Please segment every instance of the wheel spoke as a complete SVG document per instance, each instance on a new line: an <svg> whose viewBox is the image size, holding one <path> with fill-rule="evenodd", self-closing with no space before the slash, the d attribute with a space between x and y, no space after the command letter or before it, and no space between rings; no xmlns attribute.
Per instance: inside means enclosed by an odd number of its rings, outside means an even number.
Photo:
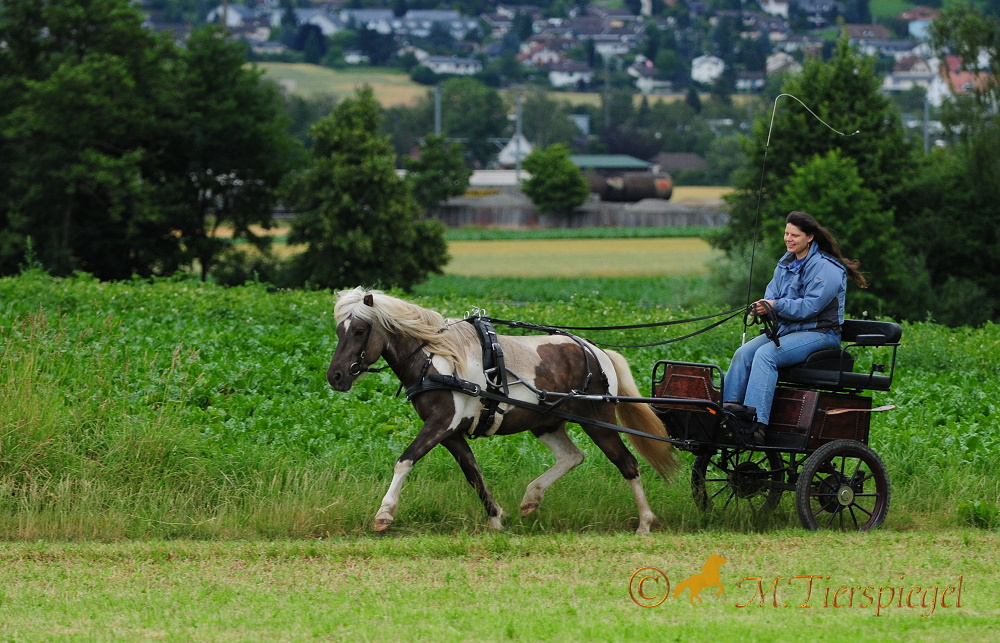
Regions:
<svg viewBox="0 0 1000 643"><path fill-rule="evenodd" d="M851 480L855 479L861 467L864 463L862 459L858 457L857 462L854 471L849 478Z"/></svg>
<svg viewBox="0 0 1000 643"><path fill-rule="evenodd" d="M857 503L853 503L851 506L857 508L862 511L870 517L872 517L874 514L866 509L865 507Z"/></svg>

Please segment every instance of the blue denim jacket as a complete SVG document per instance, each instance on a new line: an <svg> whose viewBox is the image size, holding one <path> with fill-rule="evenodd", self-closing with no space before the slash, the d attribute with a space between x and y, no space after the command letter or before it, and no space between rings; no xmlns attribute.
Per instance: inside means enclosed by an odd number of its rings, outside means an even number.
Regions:
<svg viewBox="0 0 1000 643"><path fill-rule="evenodd" d="M775 268L772 280L766 288L764 298L774 300L774 309L779 318L779 336L802 330L834 330L839 333L843 320L847 281L847 269L835 258L819 250L818 246L814 241L805 259L800 265L794 265L795 255L786 252Z"/></svg>

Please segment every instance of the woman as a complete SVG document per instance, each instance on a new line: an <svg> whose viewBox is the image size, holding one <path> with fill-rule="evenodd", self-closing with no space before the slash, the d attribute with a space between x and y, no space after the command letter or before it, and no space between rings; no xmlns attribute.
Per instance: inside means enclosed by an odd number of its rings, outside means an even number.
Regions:
<svg viewBox="0 0 1000 643"><path fill-rule="evenodd" d="M737 350L726 374L724 385L724 400L728 403L742 404L756 411L756 421L750 429L750 442L763 444L764 429L768 423L778 377L778 368L803 362L808 355L817 350L839 347L848 275L863 288L868 284L858 268L859 262L843 257L836 239L809 214L794 210L786 218L784 240L787 251L779 261L762 300L753 303L751 312L756 316L765 315L772 308L777 317L776 331L780 346L763 334L746 343Z"/></svg>

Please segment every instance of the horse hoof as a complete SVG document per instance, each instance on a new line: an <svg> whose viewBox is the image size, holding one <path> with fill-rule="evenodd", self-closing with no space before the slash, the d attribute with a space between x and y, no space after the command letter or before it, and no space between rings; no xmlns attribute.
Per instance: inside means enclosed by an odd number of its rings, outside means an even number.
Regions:
<svg viewBox="0 0 1000 643"><path fill-rule="evenodd" d="M650 534L650 525L640 525L634 534L639 535L646 535Z"/></svg>
<svg viewBox="0 0 1000 643"><path fill-rule="evenodd" d="M385 515L376 517L373 527L374 531L379 532L384 531L389 528L392 524L394 520L392 516Z"/></svg>
<svg viewBox="0 0 1000 643"><path fill-rule="evenodd" d="M490 529L497 531L503 530L503 525L501 519L498 517L490 518L488 524Z"/></svg>
<svg viewBox="0 0 1000 643"><path fill-rule="evenodd" d="M527 516L533 512L540 504L536 502L532 502L534 503L529 503L521 506L520 511L521 509L521 516L523 517Z"/></svg>

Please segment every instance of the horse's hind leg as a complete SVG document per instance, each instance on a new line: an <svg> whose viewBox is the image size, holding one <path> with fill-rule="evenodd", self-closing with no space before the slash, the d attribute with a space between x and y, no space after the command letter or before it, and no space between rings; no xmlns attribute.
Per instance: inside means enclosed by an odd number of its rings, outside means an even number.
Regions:
<svg viewBox="0 0 1000 643"><path fill-rule="evenodd" d="M469 482L476 491L484 505L489 519L489 526L494 529L503 529L502 520L505 514L500 506L494 499L486 485L473 453L464 436L453 433L442 443L455 458Z"/></svg>
<svg viewBox="0 0 1000 643"><path fill-rule="evenodd" d="M581 423L581 427L618 469L629 483L638 506L639 516L639 525L635 534L649 534L651 525L657 518L652 511L647 499L641 482L637 459L625 446L619 435L607 429ZM595 419L614 423L614 415L609 419L605 419L598 414Z"/></svg>
<svg viewBox="0 0 1000 643"><path fill-rule="evenodd" d="M583 462L584 458L583 454L570 439L565 430L565 424L553 431L540 434L535 436L551 450L556 459L555 464L528 485L520 507L522 516L526 516L535 510L541 503L545 492L555 481Z"/></svg>

